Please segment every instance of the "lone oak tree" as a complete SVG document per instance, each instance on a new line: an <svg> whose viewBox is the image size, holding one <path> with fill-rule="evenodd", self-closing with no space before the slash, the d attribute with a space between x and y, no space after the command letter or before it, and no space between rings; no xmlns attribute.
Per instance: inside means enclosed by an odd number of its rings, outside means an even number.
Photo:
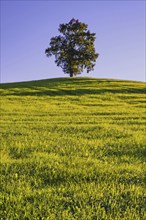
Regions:
<svg viewBox="0 0 146 220"><path fill-rule="evenodd" d="M62 68L65 74L70 74L70 77L74 77L73 76L81 73L86 67L88 73L92 70L94 69L95 63L98 56L98 55L95 50L94 45L95 37L95 33L91 33L87 29L88 25L81 22L78 21L80 20L71 19L69 23L64 24L60 24L59 29L58 29L62 35L56 36L57 37L52 37L50 41L50 47L45 50L47 57L50 57L51 55L55 55L55 63Z"/></svg>

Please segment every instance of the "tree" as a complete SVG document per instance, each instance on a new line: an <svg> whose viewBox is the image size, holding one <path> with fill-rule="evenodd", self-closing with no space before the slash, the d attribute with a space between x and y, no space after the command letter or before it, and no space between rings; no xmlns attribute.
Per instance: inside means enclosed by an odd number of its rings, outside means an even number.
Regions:
<svg viewBox="0 0 146 220"><path fill-rule="evenodd" d="M94 45L95 37L95 33L91 33L87 29L88 25L81 22L79 20L71 19L69 23L64 24L60 24L58 31L63 35L55 36L57 37L52 37L50 41L50 47L45 50L47 57L50 57L51 55L55 55L55 63L62 68L65 74L70 74L70 77L74 77L73 76L81 73L85 69L87 69L87 73L94 69L95 63L98 56L98 55L95 51Z"/></svg>

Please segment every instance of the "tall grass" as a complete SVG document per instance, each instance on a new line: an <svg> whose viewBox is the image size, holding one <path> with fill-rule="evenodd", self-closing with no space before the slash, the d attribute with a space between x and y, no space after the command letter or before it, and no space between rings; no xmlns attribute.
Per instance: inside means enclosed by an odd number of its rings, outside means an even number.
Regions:
<svg viewBox="0 0 146 220"><path fill-rule="evenodd" d="M78 78L73 79L61 78L59 79L53 79L19 83L1 84L0 88L1 94L1 166L1 185L2 189L1 198L2 203L1 214L1 219L12 220L18 219L23 220L49 219L60 220L76 219L91 220L111 220L109 219L118 220L122 219L129 220L141 220L146 218L145 211L146 198L145 191L145 160L146 150L145 145L146 141L145 134L145 112L146 108L145 99L145 84L141 82L104 79Z"/></svg>

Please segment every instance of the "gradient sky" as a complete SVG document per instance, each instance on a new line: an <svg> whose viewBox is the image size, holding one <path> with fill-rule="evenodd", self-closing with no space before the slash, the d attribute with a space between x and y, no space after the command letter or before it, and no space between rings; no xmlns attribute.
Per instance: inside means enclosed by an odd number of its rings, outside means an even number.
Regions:
<svg viewBox="0 0 146 220"><path fill-rule="evenodd" d="M26 0L28 1L3 0L1 3L1 82L15 82L69 76L64 74L61 68L56 66L53 56L50 59L45 56L45 49L49 46L50 38L59 34L58 29L60 23L68 23L73 18L78 19L82 22L88 24L88 29L92 32L96 32L96 40L95 44L96 50L100 55L97 61L93 72L82 75L86 76L100 78L130 79L132 80L145 81L145 1L141 0L134 1L130 0L100 1L60 1L44 1Z"/></svg>

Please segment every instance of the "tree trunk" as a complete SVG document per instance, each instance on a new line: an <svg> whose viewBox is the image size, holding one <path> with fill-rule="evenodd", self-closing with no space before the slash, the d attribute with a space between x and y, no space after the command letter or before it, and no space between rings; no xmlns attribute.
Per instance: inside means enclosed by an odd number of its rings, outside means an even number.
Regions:
<svg viewBox="0 0 146 220"><path fill-rule="evenodd" d="M73 77L73 73L71 71L70 76L71 77Z"/></svg>

